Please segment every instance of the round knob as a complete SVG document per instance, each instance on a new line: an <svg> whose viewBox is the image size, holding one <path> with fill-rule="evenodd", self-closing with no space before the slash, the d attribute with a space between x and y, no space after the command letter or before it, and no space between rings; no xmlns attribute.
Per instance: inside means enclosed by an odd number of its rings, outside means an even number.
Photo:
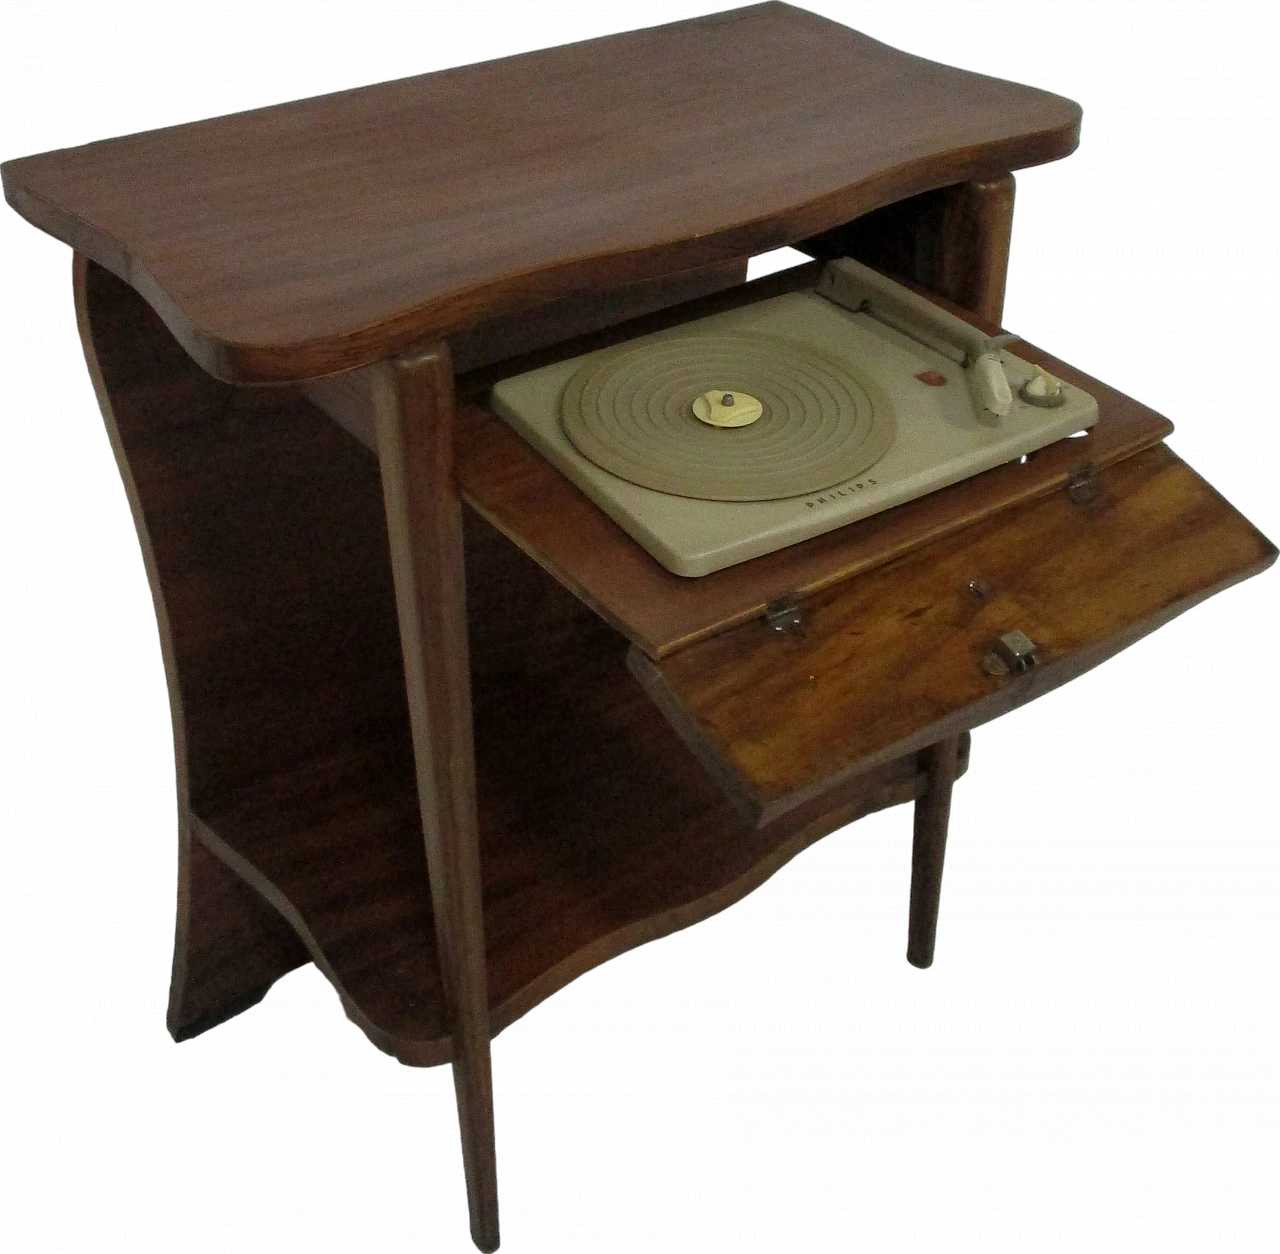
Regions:
<svg viewBox="0 0 1280 1254"><path fill-rule="evenodd" d="M1066 398L1060 381L1039 367L1035 367L1035 373L1019 388L1019 395L1026 403L1043 408L1054 408L1064 403Z"/></svg>

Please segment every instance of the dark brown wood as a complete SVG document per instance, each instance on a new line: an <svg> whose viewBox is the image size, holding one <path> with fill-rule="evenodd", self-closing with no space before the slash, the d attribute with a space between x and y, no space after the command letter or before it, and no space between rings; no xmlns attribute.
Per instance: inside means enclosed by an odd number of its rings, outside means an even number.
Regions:
<svg viewBox="0 0 1280 1254"><path fill-rule="evenodd" d="M766 829L754 829L739 817L624 669L625 641L474 515L467 530L479 824L491 1030L495 1034L579 975L615 955L703 919L738 900L812 842L870 811L917 799L927 785L914 756L888 765ZM335 984L350 1015L378 1046L411 1065L437 1065L451 1056L417 806L412 747L407 726L400 744L364 749L265 782L203 816L197 834L294 923L317 964Z"/></svg>
<svg viewBox="0 0 1280 1254"><path fill-rule="evenodd" d="M457 457L459 483L465 500L647 654L657 660L698 641L761 616L768 602L787 594L812 595L965 527L1058 489L1082 466L1104 467L1160 442L1174 429L1164 417L1037 348L1020 341L1015 351L1095 395L1101 418L1088 435L1059 442L1032 455L1025 464L1010 463L884 513L743 564L696 579L681 578L666 570L581 492L504 423L475 402L461 407ZM497 377L749 302L812 286L821 268L814 264L566 343L458 381L467 396L481 398ZM993 334L999 327L970 314L969 319Z"/></svg>
<svg viewBox="0 0 1280 1254"><path fill-rule="evenodd" d="M916 803L914 813L912 867L907 958L911 964L921 968L928 968L933 962L952 793L959 759L960 736L950 736L920 752L920 761L928 779L927 790Z"/></svg>
<svg viewBox="0 0 1280 1254"><path fill-rule="evenodd" d="M893 764L766 830L754 830L739 817L625 671L625 641L483 522L473 518L467 537L473 676L490 992L495 1031L587 969L625 950L694 923L741 898L807 845L863 813L915 798L925 786L914 757Z"/></svg>
<svg viewBox="0 0 1280 1254"><path fill-rule="evenodd" d="M561 299L522 313L489 320L473 331L458 334L448 344L455 371L477 371L513 357L534 352L560 342L621 324L654 312L741 285L745 279L746 262L734 261L701 268L687 273L634 283L622 288ZM376 451L377 441L373 428L368 371L356 371L300 383L299 390L369 448Z"/></svg>
<svg viewBox="0 0 1280 1254"><path fill-rule="evenodd" d="M689 21L8 162L2 169L6 196L19 213L136 286L160 313L183 346L212 374L235 381L283 381L325 375L382 361L413 344L558 298L742 258L813 236L906 196L1063 157L1078 143L1080 109L1062 97L911 57L809 12L771 3Z"/></svg>
<svg viewBox="0 0 1280 1254"><path fill-rule="evenodd" d="M81 261L78 282L92 356L111 420L118 416L130 457L120 465L136 488L174 698L180 795L191 795L175 970L176 1031L211 1023L308 955L333 983L349 1016L379 1047L416 1066L446 1063L454 1055L437 948L378 462L292 389L229 387L200 372L138 295L101 268ZM762 830L743 822L625 670L626 641L474 514L465 531L490 1032L496 1033L576 976L627 949L698 921L742 897L808 844L866 812L916 799L926 785L913 754Z"/></svg>
<svg viewBox="0 0 1280 1254"><path fill-rule="evenodd" d="M745 809L763 823L843 780L1007 712L1089 669L1215 592L1265 569L1276 559L1275 547L1163 444L1098 473L1087 504L1058 492L969 528L809 599L803 607L807 625L798 633L780 634L758 620L654 662L633 647L628 657L633 669L685 739ZM1039 665L1021 675L990 675L982 662L996 640L1014 628L1025 633L1039 649Z"/></svg>
<svg viewBox="0 0 1280 1254"><path fill-rule="evenodd" d="M169 692L180 843L205 818L306 916L312 962L319 952L348 1013L375 1043L420 1065L447 1062L449 1043L441 997L409 1008L373 965L388 964L408 988L440 988L436 946L360 946L362 919L388 909L401 929L431 928L430 895L421 838L400 848L393 841L419 824L412 784L412 753L387 535L376 460L314 407L284 389L240 389L217 382L190 360L135 290L78 256L72 270L79 339L140 545ZM203 992L192 1005L187 986L229 958L223 936L202 921L227 910L228 927L247 909L179 855L178 916L170 1020L178 1030L215 1010ZM247 969L224 992L247 994L272 972ZM354 823L362 835L345 846ZM308 837L306 858L295 842Z"/></svg>
<svg viewBox="0 0 1280 1254"><path fill-rule="evenodd" d="M517 313L498 316L450 337L448 343L455 372L462 374L683 303L738 286L746 281L747 259L737 258L670 275L636 281L619 288L607 288L565 297Z"/></svg>
<svg viewBox="0 0 1280 1254"><path fill-rule="evenodd" d="M388 527L422 823L443 991L453 1045L453 1067L473 1239L481 1250L494 1250L500 1244L483 906L478 840L462 521L453 468L453 373L446 346L437 343L373 369L371 396Z"/></svg>
<svg viewBox="0 0 1280 1254"><path fill-rule="evenodd" d="M192 826L198 822L187 815L181 825L179 844L178 900L173 968L167 1026L177 1042L196 1036L258 1003L280 976L310 961L308 952L289 923L238 876L221 863L192 834Z"/></svg>
<svg viewBox="0 0 1280 1254"><path fill-rule="evenodd" d="M1076 144L1080 110L1062 98L913 59L801 10L772 5L13 162L3 167L6 197L33 222L77 247L76 298L85 350L138 528L156 606L174 722L181 859L169 1029L182 1040L253 1004L280 975L310 958L333 984L349 1016L381 1048L410 1064L453 1063L473 1238L486 1251L499 1243L490 1038L585 969L727 907L812 842L874 809L916 801L909 960L932 961L952 784L968 765L970 728L1082 672L1200 599L1271 564L1276 550L1162 446L1165 420L1027 345L1018 350L1097 395L1103 416L1093 433L832 535L695 582L668 575L479 404L494 377L813 281L816 267L740 286L746 256L789 242L861 256L965 310L989 330L1001 312L1016 168L1064 155ZM994 636L1016 626L1036 639L1042 665L1023 676L995 676L981 665ZM802 633L780 638L752 618L782 592L807 596ZM1069 497L1054 490L1087 467L1095 477Z"/></svg>
<svg viewBox="0 0 1280 1254"><path fill-rule="evenodd" d="M819 258L851 256L895 277L911 281L990 322L1001 322L1011 239L1015 189L1013 175L1002 178L959 184L929 192L880 208L801 246Z"/></svg>
<svg viewBox="0 0 1280 1254"><path fill-rule="evenodd" d="M1002 319L1010 249L1015 195L1015 180L1011 174L999 179L964 183L950 189L942 215L936 272L913 275L924 285L991 322L999 323Z"/></svg>
<svg viewBox="0 0 1280 1254"><path fill-rule="evenodd" d="M818 283L824 266L819 261L809 261L776 272L755 280L712 291L682 302L665 302L650 312L605 325L597 330L573 335L566 324L566 337L539 348L532 348L458 374L456 383L459 399L469 401L482 401L492 385L500 379L574 356L630 340L635 337L683 323L691 319L742 307L763 299L813 287ZM329 380L312 381L323 385Z"/></svg>
<svg viewBox="0 0 1280 1254"><path fill-rule="evenodd" d="M97 265L80 269L81 304L106 404L118 428L125 475L137 500L170 679L181 799L194 810L272 775L336 753L353 741L376 742L408 720L376 461L353 440L285 388L230 388L195 367L139 295Z"/></svg>
<svg viewBox="0 0 1280 1254"><path fill-rule="evenodd" d="M254 735L233 713L224 732L215 726L218 682L233 699L247 695L236 684L253 665L223 633L237 593L224 587L222 607L195 586L203 571L188 569L180 585L172 576L187 560L182 534L199 528L203 509L211 506L209 465L202 464L198 446L207 431L191 442L184 418L213 416L209 395L200 391L191 364L139 298L116 279L77 254L73 269L74 298L83 351L133 516L154 602L174 732L179 848L175 943L167 1026L176 1039L187 1039L257 1002L277 978L307 961L307 953L283 919L192 841L190 811L192 794L203 795L248 769L234 751L239 738L254 744ZM258 700L254 712L263 715L265 702ZM184 390L180 378L197 385Z"/></svg>

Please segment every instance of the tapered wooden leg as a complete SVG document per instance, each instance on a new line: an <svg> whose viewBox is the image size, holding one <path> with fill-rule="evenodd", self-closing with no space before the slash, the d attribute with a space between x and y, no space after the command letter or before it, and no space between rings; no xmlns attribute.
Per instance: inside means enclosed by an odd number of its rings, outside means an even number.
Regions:
<svg viewBox="0 0 1280 1254"><path fill-rule="evenodd" d="M1002 317L1016 187L1012 174L989 180L956 184L895 202L801 245L817 257L850 256L893 275L914 281L998 325Z"/></svg>
<svg viewBox="0 0 1280 1254"><path fill-rule="evenodd" d="M934 272L925 278L928 286L997 325L1002 317L1010 250L1016 182L1011 174L994 180L964 183L945 190Z"/></svg>
<svg viewBox="0 0 1280 1254"><path fill-rule="evenodd" d="M455 1094L458 1109L472 1239L478 1249L488 1252L497 1250L500 1242L491 1066L488 1031L482 1038L470 1033L454 1036L455 1049L459 1051L453 1062Z"/></svg>
<svg viewBox="0 0 1280 1254"><path fill-rule="evenodd" d="M933 960L953 784L955 779L961 737L957 736L941 741L921 753L922 761L929 779L928 789L915 803L909 924L908 961L917 967L928 968Z"/></svg>
<svg viewBox="0 0 1280 1254"><path fill-rule="evenodd" d="M473 1240L482 1251L497 1249L499 1230L482 895L477 831L461 509L454 481L452 457L453 376L446 346L436 345L372 369L371 394L386 512L438 949L453 1038L453 1065Z"/></svg>

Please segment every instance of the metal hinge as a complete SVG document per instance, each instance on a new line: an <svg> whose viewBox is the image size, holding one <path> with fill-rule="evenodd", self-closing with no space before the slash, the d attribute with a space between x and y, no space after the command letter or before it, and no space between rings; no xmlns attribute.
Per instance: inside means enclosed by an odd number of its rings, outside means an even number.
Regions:
<svg viewBox="0 0 1280 1254"><path fill-rule="evenodd" d="M765 619L770 629L776 632L785 634L799 632L805 625L805 616L798 599L793 593L768 602L765 609Z"/></svg>
<svg viewBox="0 0 1280 1254"><path fill-rule="evenodd" d="M1069 475L1065 488L1066 494L1073 503L1079 505L1087 504L1097 496L1096 472L1092 464L1087 463Z"/></svg>

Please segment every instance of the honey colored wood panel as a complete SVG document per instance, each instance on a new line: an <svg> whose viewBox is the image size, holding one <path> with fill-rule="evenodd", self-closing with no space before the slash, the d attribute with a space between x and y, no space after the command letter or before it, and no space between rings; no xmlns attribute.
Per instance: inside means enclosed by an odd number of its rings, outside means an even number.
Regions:
<svg viewBox="0 0 1280 1254"><path fill-rule="evenodd" d="M1027 343L1019 343L1014 351L1090 392L1099 402L1100 418L1086 436L1060 441L1033 454L1025 464L1010 463L891 510L768 555L693 580L670 573L515 432L477 403L461 406L456 469L464 499L654 660L763 614L767 603L786 594L811 595L955 531L1061 487L1082 466L1104 467L1163 440L1173 429L1166 418ZM629 328L634 335L662 324L667 317ZM724 308L728 301L715 298L698 309ZM604 342L592 336L586 347Z"/></svg>
<svg viewBox="0 0 1280 1254"><path fill-rule="evenodd" d="M136 286L204 369L229 381L287 381L334 373L386 359L413 344L561 297L741 258L816 235L902 197L1063 157L1078 144L1080 109L1059 96L912 57L814 14L774 2L674 24L11 161L2 168L6 197L19 213Z"/></svg>
<svg viewBox="0 0 1280 1254"><path fill-rule="evenodd" d="M1079 505L1061 491L945 539L812 598L805 606L807 623L798 635L779 634L760 621L718 636L656 663L632 648L632 668L690 745L745 810L765 822L841 780L991 719L1073 678L1215 592L1267 568L1276 558L1275 547L1166 447L1161 445L1117 464L1099 475L1093 500ZM1033 639L1041 664L1019 677L990 675L981 664L996 638L1016 628Z"/></svg>

